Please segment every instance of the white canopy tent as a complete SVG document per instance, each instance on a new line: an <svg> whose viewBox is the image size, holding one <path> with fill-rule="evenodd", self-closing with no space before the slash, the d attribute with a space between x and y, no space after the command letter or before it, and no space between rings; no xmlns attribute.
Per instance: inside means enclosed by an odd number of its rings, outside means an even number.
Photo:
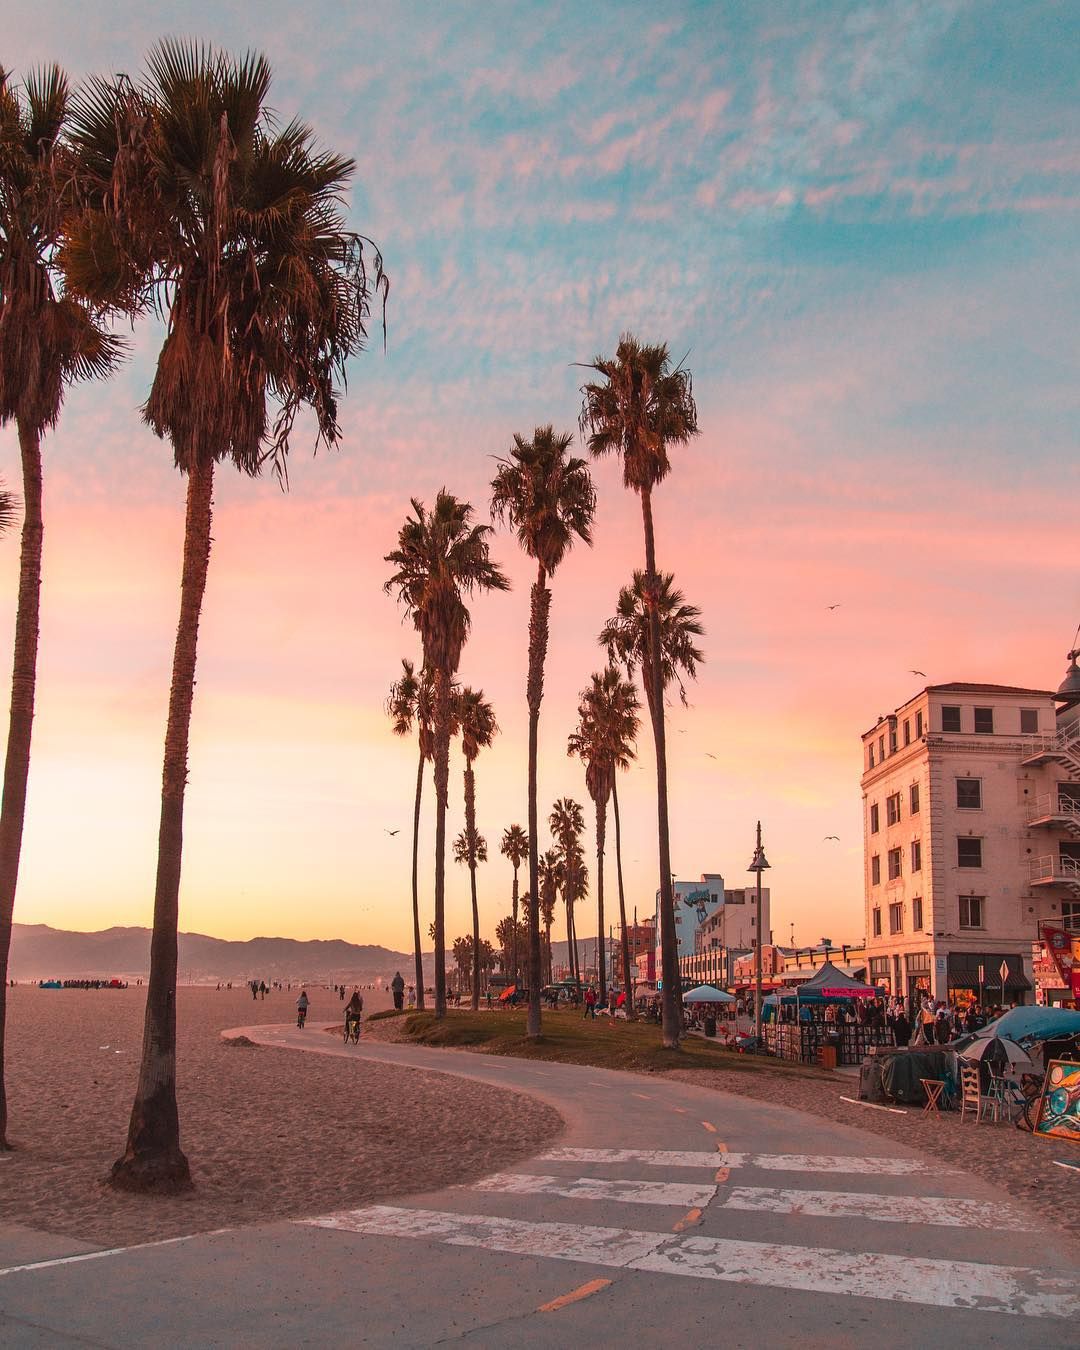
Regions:
<svg viewBox="0 0 1080 1350"><path fill-rule="evenodd" d="M703 984L683 994L683 1004L732 1003L736 1001L733 995L707 984Z"/></svg>

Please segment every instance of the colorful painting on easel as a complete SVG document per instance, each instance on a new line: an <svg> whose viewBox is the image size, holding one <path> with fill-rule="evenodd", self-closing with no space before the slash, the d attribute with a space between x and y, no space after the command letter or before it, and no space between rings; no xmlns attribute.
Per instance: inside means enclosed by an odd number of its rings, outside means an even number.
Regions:
<svg viewBox="0 0 1080 1350"><path fill-rule="evenodd" d="M1080 1064L1054 1060L1048 1064L1038 1118L1035 1125L1035 1134L1055 1138L1064 1138L1080 1144Z"/></svg>

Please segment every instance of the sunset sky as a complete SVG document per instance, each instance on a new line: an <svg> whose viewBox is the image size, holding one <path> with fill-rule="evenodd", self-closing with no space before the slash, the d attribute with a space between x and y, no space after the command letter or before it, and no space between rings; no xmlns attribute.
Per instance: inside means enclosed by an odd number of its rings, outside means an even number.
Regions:
<svg viewBox="0 0 1080 1350"><path fill-rule="evenodd" d="M351 370L341 450L313 458L307 424L294 437L290 492L221 470L196 688L180 928L225 936L341 937L407 949L414 744L391 736L382 702L402 656L418 657L417 641L381 585L410 494L429 502L442 485L486 510L494 457L541 422L576 430L583 361L614 350L621 329L689 354L701 429L655 497L659 560L704 612L706 666L669 728L673 866L682 879L710 870L746 886L756 819L763 820L777 940L861 940L860 732L930 681L985 680L1057 688L1080 612L1076 567L1080 150L1080 21L1075 4L946 0L824 3L206 4L7 0L3 63L18 73L56 59L73 75L139 70L148 45L168 33L264 51L275 69L274 108L310 120L326 144L358 160L350 222L380 243L392 281L386 354L377 340ZM45 558L37 717L16 920L83 929L150 923L165 712L178 603L184 483L139 416L162 333L140 325L131 362L107 385L75 389L45 447ZM555 579L540 771L542 817L557 795L587 800L581 766L564 755L579 691L602 660L594 639L642 551L639 502L624 492L617 463L599 463L596 546L573 552ZM477 764L479 825L495 855L479 875L486 932L509 907L510 870L495 850L504 826L526 820L525 672L529 569L505 532L493 544L515 590L478 603L460 675L492 698L503 733ZM651 913L658 877L650 739L621 785L630 905ZM18 558L17 530L0 542L0 645L9 670ZM468 876L449 862L448 935L469 925ZM0 474L18 488L16 434L0 430ZM453 756L451 836L461 828L461 758ZM430 827L423 836L424 914L431 917Z"/></svg>

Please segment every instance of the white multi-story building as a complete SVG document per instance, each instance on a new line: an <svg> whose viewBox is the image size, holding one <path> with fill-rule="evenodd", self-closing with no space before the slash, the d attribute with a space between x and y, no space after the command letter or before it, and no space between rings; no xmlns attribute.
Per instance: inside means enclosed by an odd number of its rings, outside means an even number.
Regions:
<svg viewBox="0 0 1080 1350"><path fill-rule="evenodd" d="M680 947L680 969L685 986L701 983L709 983L725 989L734 982L735 958L755 948L757 938L756 915L756 890L754 886L736 889L724 888L721 901L693 931L693 948L691 954L684 956ZM765 886L762 891L762 929L765 945L771 942L770 919L770 890Z"/></svg>
<svg viewBox="0 0 1080 1350"><path fill-rule="evenodd" d="M954 683L928 686L863 735L864 860L868 979L906 996L925 990L938 1000L968 995L994 1002L1032 1001L1031 951L1040 917L1080 926L1080 675L1072 652L1072 666L1059 692L998 685Z"/></svg>
<svg viewBox="0 0 1080 1350"><path fill-rule="evenodd" d="M679 959L695 951L695 933L699 925L703 923L724 904L724 880L721 874L705 873L696 882L673 880L675 920ZM660 892L656 891L655 910L657 952L656 963L657 970L661 970L660 947Z"/></svg>

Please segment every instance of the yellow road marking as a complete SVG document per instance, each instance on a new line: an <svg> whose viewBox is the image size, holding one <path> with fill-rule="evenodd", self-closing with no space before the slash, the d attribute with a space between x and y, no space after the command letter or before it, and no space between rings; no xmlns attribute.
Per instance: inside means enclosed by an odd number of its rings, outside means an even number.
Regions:
<svg viewBox="0 0 1080 1350"><path fill-rule="evenodd" d="M708 1121L702 1121L701 1124L706 1130L713 1134L717 1133L717 1127Z"/></svg>
<svg viewBox="0 0 1080 1350"><path fill-rule="evenodd" d="M702 1209L695 1207L690 1209L684 1217L674 1225L673 1232L681 1232L688 1228L699 1224L702 1217Z"/></svg>
<svg viewBox="0 0 1080 1350"><path fill-rule="evenodd" d="M613 1281L606 1279L597 1279L588 1282L576 1289L553 1300L539 1307L536 1311L543 1312L552 1312L557 1311L566 1306L589 1297L610 1285Z"/></svg>
<svg viewBox="0 0 1080 1350"><path fill-rule="evenodd" d="M686 1108L672 1107L673 1111L682 1114L687 1114L688 1112Z"/></svg>
<svg viewBox="0 0 1080 1350"><path fill-rule="evenodd" d="M653 1098L648 1094L642 1094L637 1092L633 1092L632 1095L637 1098L644 1100L652 1100Z"/></svg>
<svg viewBox="0 0 1080 1350"><path fill-rule="evenodd" d="M730 1168L726 1167L721 1167L715 1173L714 1180L718 1183L726 1182L730 1176ZM723 1141L717 1141L716 1147L719 1153L723 1154L727 1152L727 1144Z"/></svg>

